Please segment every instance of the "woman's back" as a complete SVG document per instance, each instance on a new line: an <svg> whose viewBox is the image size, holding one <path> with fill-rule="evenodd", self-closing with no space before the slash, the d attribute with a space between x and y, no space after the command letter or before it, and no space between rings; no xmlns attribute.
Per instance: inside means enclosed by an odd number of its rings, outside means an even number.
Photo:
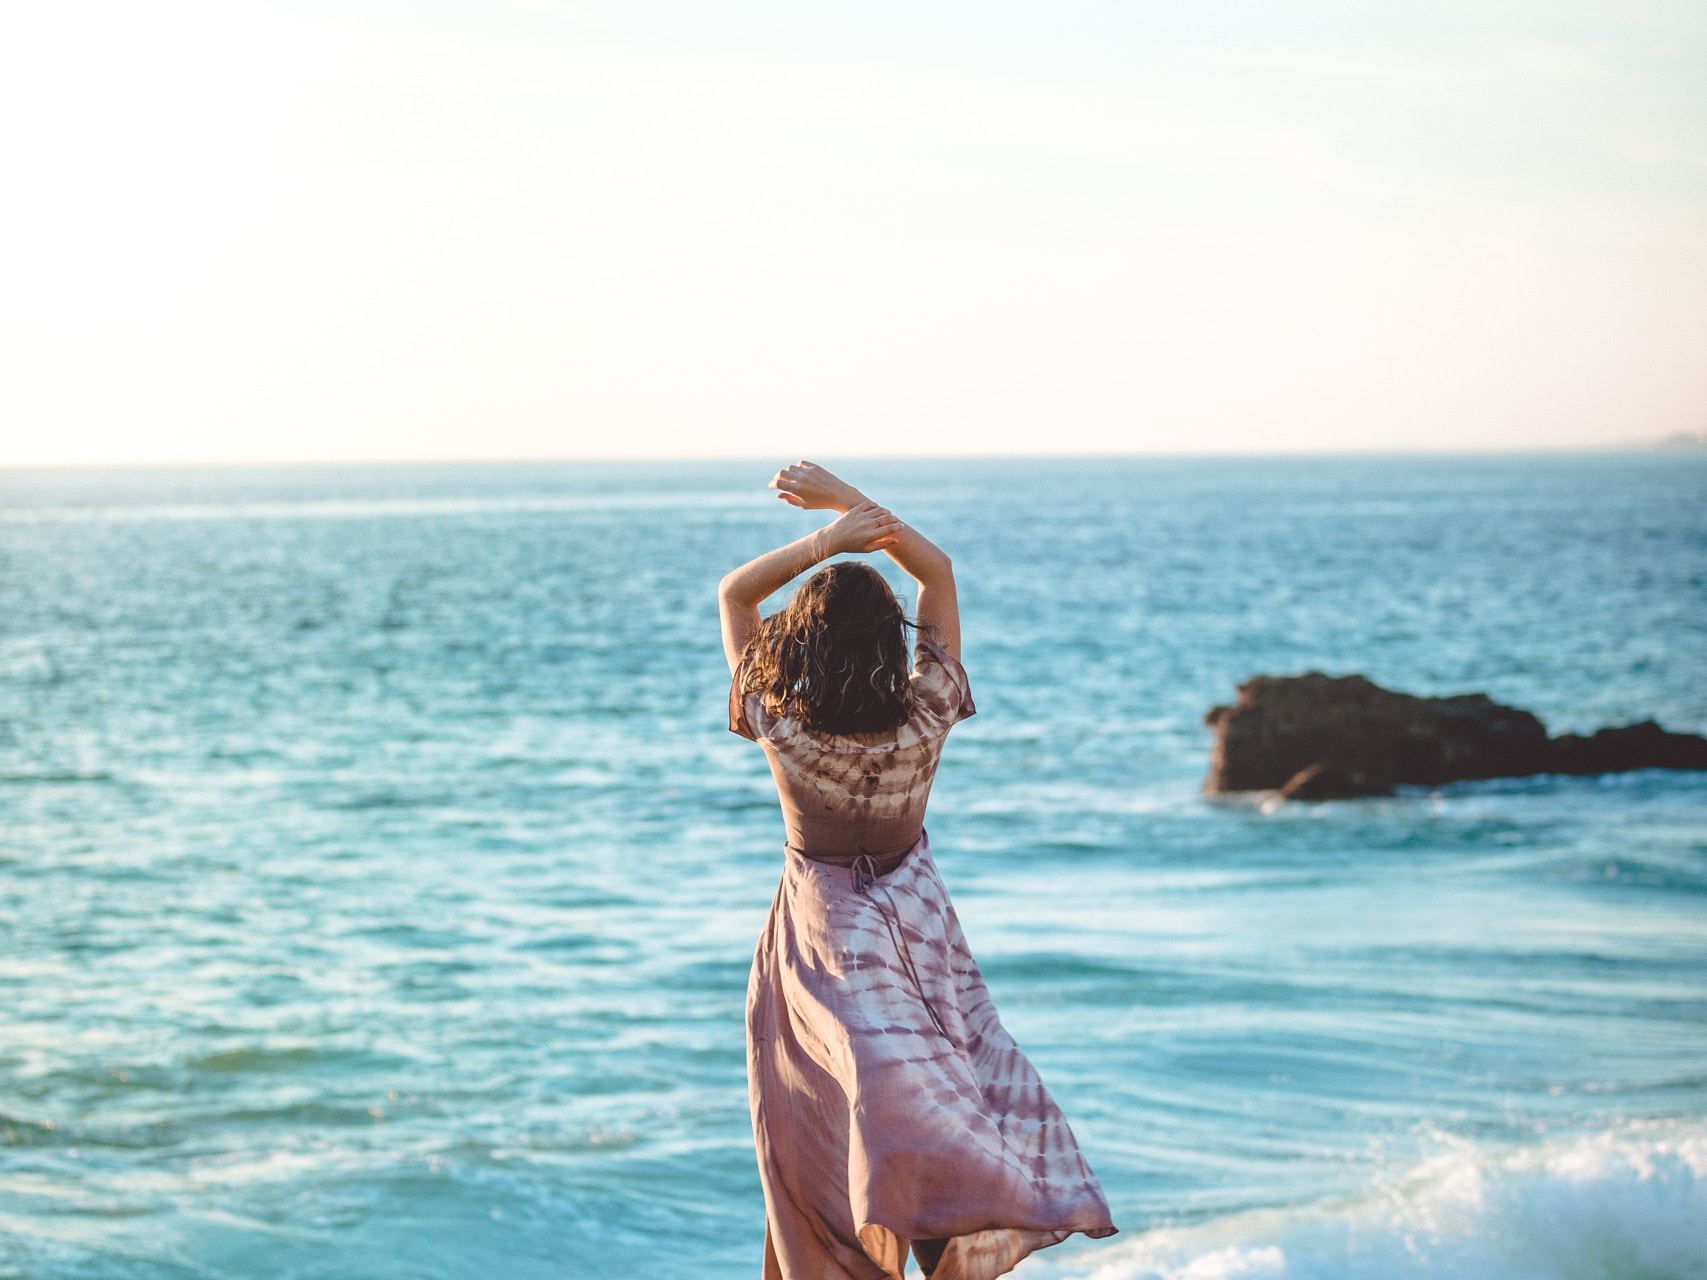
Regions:
<svg viewBox="0 0 1707 1280"><path fill-rule="evenodd" d="M913 711L899 728L879 733L850 735L813 732L792 715L773 715L764 708L760 691L742 692L744 665L733 674L729 702L729 729L759 742L766 752L778 790L790 845L820 855L884 854L908 848L917 839L948 730L977 712L962 663L931 639L919 636L909 680Z"/></svg>

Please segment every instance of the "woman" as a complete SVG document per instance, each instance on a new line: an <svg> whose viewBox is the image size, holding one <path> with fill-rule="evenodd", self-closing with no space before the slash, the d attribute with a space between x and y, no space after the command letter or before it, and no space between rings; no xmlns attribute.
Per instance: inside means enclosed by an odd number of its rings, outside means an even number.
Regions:
<svg viewBox="0 0 1707 1280"><path fill-rule="evenodd" d="M719 584L723 642L732 671L728 726L763 747L778 787L787 832L781 881L754 952L746 1008L750 1105L766 1209L764 1280L902 1277L909 1250L933 1280L985 1280L1011 1270L1026 1255L1079 1231L1096 1238L1116 1234L1107 1203L1064 1117L997 1015L937 870L922 818L948 729L976 712L960 653L959 615L951 561L924 536L824 469L803 461L778 473L769 486L797 508L838 511L835 522L734 570ZM757 605L798 574L837 553L884 551L918 583L917 622L910 622L883 577L863 561L839 561L812 575L779 613L761 619ZM908 669L907 626L919 632Z"/></svg>

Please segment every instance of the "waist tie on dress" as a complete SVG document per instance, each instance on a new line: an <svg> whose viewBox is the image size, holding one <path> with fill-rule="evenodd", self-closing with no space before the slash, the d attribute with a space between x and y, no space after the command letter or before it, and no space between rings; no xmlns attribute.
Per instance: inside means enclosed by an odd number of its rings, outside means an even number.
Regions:
<svg viewBox="0 0 1707 1280"><path fill-rule="evenodd" d="M856 891L869 898L874 887L882 890L883 898L890 909L879 908L900 956L928 1013L939 1032L953 1047L959 1047L947 1030L925 991L923 984L911 959L893 902L886 887L878 883L879 872L873 855L862 852L851 863L852 885Z"/></svg>

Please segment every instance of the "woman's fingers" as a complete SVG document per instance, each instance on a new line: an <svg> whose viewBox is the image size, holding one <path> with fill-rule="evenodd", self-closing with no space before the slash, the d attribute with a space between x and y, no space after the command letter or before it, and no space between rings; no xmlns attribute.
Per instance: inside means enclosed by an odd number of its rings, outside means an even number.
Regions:
<svg viewBox="0 0 1707 1280"><path fill-rule="evenodd" d="M860 551L875 551L894 544L905 530L905 524L890 511L869 499L864 499L848 509L834 522L834 528L845 532L854 549ZM795 499L785 491L782 495L796 505L806 505L803 501Z"/></svg>

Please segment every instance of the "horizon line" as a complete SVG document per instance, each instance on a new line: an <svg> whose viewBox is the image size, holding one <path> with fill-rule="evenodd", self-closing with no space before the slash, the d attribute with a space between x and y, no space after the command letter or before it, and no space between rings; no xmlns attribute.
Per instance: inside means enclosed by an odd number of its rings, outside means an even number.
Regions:
<svg viewBox="0 0 1707 1280"><path fill-rule="evenodd" d="M1707 448L1707 439L1680 432L1677 437L1615 443L1572 445L1521 445L1474 447L1426 447L1241 450L1103 450L976 453L892 453L848 454L819 449L819 455L849 461L1038 461L1082 459L1259 459L1327 457L1512 456L1621 453L1686 453ZM623 464L742 462L770 462L783 455L772 453L717 454L524 454L481 456L448 455L421 457L386 455L358 458L314 458L230 459L0 461L0 472L213 469L280 469L294 467L455 466L524 465L573 462Z"/></svg>

